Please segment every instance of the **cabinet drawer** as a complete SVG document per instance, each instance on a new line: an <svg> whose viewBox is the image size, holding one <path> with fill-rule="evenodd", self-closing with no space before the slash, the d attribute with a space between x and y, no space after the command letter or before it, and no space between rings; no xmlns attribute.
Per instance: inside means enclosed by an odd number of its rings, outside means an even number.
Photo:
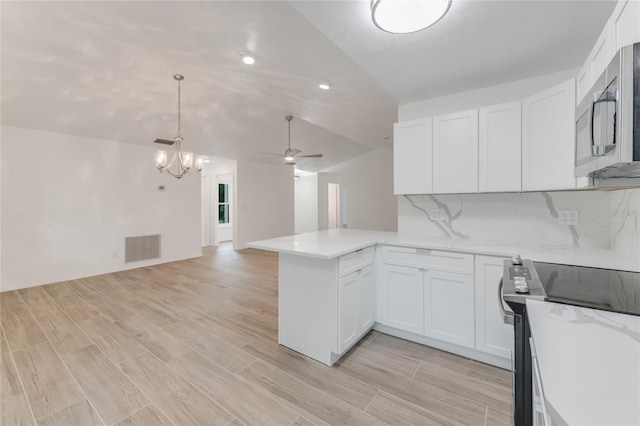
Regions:
<svg viewBox="0 0 640 426"><path fill-rule="evenodd" d="M424 269L458 273L469 275L474 275L473 255L459 253L412 248L388 246L383 246L382 258L384 263L397 265L414 267Z"/></svg>
<svg viewBox="0 0 640 426"><path fill-rule="evenodd" d="M373 263L374 257L374 245L339 257L338 260L338 273L339 277L342 277L360 269L363 267Z"/></svg>

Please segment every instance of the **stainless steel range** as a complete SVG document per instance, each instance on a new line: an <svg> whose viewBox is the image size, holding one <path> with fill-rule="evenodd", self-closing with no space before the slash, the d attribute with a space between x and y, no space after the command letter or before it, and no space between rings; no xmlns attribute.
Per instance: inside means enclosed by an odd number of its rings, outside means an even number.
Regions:
<svg viewBox="0 0 640 426"><path fill-rule="evenodd" d="M529 340L531 336L526 311L526 299L531 298L542 300L546 300L546 294L532 261L521 259L519 255L509 260L505 260L504 265L503 277L500 286L502 298L514 312L512 314L505 312L504 317L506 323L512 323L514 327L513 382L513 391L514 425L521 426L529 426L533 424L532 387L532 364Z"/></svg>
<svg viewBox="0 0 640 426"><path fill-rule="evenodd" d="M514 354L513 377L514 399L514 425L519 426L529 426L533 424L532 389L532 363L529 343L530 333L526 309L526 299L530 298L593 308L640 316L640 273L627 271L548 263L534 262L516 256L509 260L505 260L502 280L500 286L501 297L514 312L503 312L505 321L514 325Z"/></svg>

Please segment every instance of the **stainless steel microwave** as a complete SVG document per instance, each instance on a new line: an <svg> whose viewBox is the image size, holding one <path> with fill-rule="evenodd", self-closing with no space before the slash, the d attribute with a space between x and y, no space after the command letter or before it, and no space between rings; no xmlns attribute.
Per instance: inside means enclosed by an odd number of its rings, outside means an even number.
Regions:
<svg viewBox="0 0 640 426"><path fill-rule="evenodd" d="M575 177L588 176L598 178L640 177L640 43L621 48L576 109L576 126Z"/></svg>

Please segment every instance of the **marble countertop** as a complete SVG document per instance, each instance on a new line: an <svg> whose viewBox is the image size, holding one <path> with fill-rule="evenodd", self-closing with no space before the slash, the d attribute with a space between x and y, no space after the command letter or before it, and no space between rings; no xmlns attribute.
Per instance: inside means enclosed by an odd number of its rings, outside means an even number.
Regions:
<svg viewBox="0 0 640 426"><path fill-rule="evenodd" d="M640 259L627 258L612 250L599 248L556 246L549 245L539 246L506 242L494 242L451 238L427 239L391 232L345 229L333 229L306 233L248 243L250 247L282 253L294 254L325 259L331 259L376 244L381 244L437 250L461 252L482 255L508 257L518 254L533 261L626 270L640 272Z"/></svg>
<svg viewBox="0 0 640 426"><path fill-rule="evenodd" d="M547 411L552 425L640 425L640 317L548 302L527 299L527 310L536 351Z"/></svg>

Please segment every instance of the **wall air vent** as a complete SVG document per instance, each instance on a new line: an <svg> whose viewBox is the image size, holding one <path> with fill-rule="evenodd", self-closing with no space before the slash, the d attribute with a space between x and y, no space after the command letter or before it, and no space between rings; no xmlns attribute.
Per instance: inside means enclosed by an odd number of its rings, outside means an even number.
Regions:
<svg viewBox="0 0 640 426"><path fill-rule="evenodd" d="M160 258L161 239L161 235L149 235L147 236L125 237L125 263L128 263Z"/></svg>

